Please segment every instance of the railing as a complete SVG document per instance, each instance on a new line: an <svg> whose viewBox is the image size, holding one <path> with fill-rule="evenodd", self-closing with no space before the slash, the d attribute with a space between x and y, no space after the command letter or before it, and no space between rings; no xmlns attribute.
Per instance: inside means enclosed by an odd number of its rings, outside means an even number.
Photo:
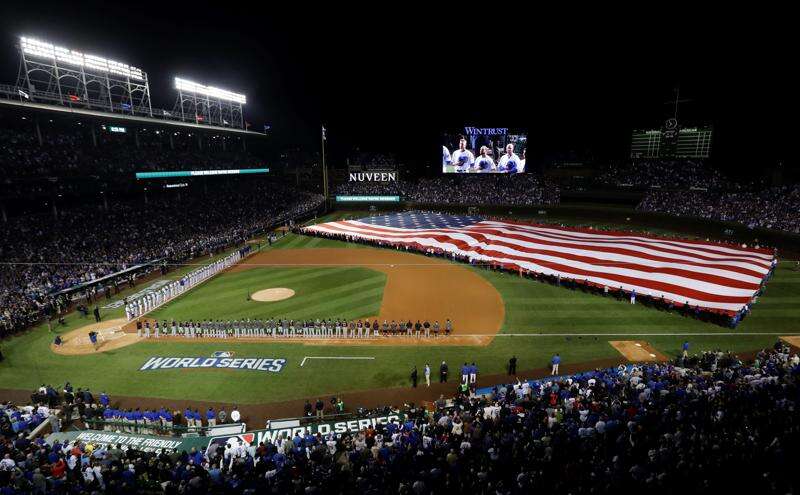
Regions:
<svg viewBox="0 0 800 495"><path fill-rule="evenodd" d="M206 123L197 120L194 115L183 115L170 110L137 106L126 108L123 104L101 100L81 98L75 101L69 99L58 93L36 90L10 85L0 85L0 100L9 100L19 102L23 104L32 103L50 104L55 106L110 113L116 115L124 115L167 122L177 122L212 127L223 127L241 130L237 127Z"/></svg>

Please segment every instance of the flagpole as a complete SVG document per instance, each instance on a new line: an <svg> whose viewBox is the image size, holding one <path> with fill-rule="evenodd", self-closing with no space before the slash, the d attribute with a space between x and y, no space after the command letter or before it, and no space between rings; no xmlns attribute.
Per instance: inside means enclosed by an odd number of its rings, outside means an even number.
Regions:
<svg viewBox="0 0 800 495"><path fill-rule="evenodd" d="M324 125L321 128L322 161L323 183L323 193L326 203L327 208L328 192L328 181L325 154L326 131Z"/></svg>

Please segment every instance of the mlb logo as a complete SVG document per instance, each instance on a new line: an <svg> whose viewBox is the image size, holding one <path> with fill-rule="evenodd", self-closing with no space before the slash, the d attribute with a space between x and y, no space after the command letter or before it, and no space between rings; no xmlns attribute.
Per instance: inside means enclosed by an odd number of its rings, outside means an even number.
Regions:
<svg viewBox="0 0 800 495"><path fill-rule="evenodd" d="M228 358L233 357L234 353L230 351L215 351L212 355L212 357L219 358Z"/></svg>
<svg viewBox="0 0 800 495"><path fill-rule="evenodd" d="M241 440L243 447L252 447L256 437L254 433L243 433L245 434L235 435L227 437L220 437L210 440L208 447L210 449L214 445L228 446L233 448L238 446Z"/></svg>

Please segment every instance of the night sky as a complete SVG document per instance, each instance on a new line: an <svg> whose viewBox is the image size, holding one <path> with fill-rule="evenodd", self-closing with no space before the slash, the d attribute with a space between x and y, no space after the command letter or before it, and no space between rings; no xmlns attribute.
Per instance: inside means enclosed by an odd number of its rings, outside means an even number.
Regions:
<svg viewBox="0 0 800 495"><path fill-rule="evenodd" d="M256 12L242 3L222 11L218 3L163 7L169 2L146 4L78 2L48 5L38 2L4 7L0 28L0 83L15 83L19 58L14 46L21 33L142 67L150 77L153 106L171 109L176 101L171 78L176 75L247 94L245 115L255 131L270 123L274 146L319 146L319 123L327 124L333 159L344 157L350 149L391 152L410 162L435 149L442 130L465 125L524 128L529 130L530 156L540 160L573 152L601 160L621 160L627 156L631 129L659 125L672 113L670 101L678 84L685 102L678 116L683 123L712 123L715 127L713 158L717 166L732 172L752 169L754 163L769 166L782 159L788 168L796 165L794 100L797 89L790 27L779 26L777 12L766 26L749 14L737 21L712 15L702 19L681 14L673 19L661 18L669 5L649 13L637 11L638 19L590 13L580 20L574 12L547 12L534 8L513 7L512 12L494 12L500 3L445 8L406 4L370 4L369 10L319 8L309 2L284 11L272 1Z"/></svg>

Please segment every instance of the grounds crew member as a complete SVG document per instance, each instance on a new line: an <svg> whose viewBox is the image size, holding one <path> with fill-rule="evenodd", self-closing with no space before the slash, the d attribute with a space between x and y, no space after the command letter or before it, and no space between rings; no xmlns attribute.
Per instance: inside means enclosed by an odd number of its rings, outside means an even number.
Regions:
<svg viewBox="0 0 800 495"><path fill-rule="evenodd" d="M559 365L561 361L561 359L558 353L553 356L553 357L551 361L552 367L551 375L557 375L559 371Z"/></svg>
<svg viewBox="0 0 800 495"><path fill-rule="evenodd" d="M508 374L511 375L516 375L516 372L517 360L516 356L512 356L512 357L509 361L508 370Z"/></svg>

